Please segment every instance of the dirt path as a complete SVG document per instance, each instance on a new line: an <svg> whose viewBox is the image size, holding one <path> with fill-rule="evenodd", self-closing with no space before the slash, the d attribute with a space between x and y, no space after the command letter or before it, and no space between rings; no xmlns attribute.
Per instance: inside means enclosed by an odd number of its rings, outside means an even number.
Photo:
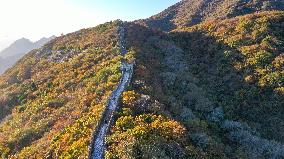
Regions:
<svg viewBox="0 0 284 159"><path fill-rule="evenodd" d="M118 102L121 95L122 94L129 83L131 79L133 71L133 64L130 64L122 60L122 64L121 68L122 72L122 76L119 84L117 88L114 90L109 98L108 103L103 113L101 120L96 129L93 136L93 139L90 150L90 154L89 158L92 159L101 159L104 157L105 147L105 138L112 123L113 119L113 117L118 107ZM124 27L120 27L119 30L119 41L121 53L123 57L127 52L125 44L125 31Z"/></svg>

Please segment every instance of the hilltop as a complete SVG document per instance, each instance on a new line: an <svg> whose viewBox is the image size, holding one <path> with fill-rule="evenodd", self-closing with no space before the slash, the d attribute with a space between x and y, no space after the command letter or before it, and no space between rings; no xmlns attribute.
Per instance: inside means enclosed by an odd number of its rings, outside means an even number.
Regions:
<svg viewBox="0 0 284 159"><path fill-rule="evenodd" d="M190 26L206 21L216 19L221 19L232 18L238 16L249 14L256 12L278 10L284 10L284 1L272 0L182 0L182 1L170 7L162 12L147 19L137 21L138 23L151 28L160 30L165 31L169 31L174 29L178 27L186 26Z"/></svg>

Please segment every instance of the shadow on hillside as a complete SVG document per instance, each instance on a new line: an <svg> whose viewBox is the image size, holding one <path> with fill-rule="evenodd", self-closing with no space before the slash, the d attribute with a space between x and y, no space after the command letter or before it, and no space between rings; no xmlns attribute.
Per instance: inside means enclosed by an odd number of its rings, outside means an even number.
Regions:
<svg viewBox="0 0 284 159"><path fill-rule="evenodd" d="M168 13L167 16L163 17L162 16L160 17L157 16L157 17L146 19L148 20L139 20L136 22L144 24L149 27L152 28L154 28L156 30L160 30L169 31L176 28L177 27L171 20L176 16L175 13Z"/></svg>
<svg viewBox="0 0 284 159"><path fill-rule="evenodd" d="M222 106L225 110L227 117L236 120L247 122L253 127L255 127L265 138L274 139L284 142L284 137L283 133L284 128L283 115L284 112L283 107L283 97L281 97L270 88L266 87L261 88L252 81L245 81L247 69L237 70L233 65L236 63L244 64L244 56L237 50L219 41L213 37L208 36L201 32L190 32L192 33L184 32L175 33L171 33L170 36L174 41L182 47L187 54L187 59L189 63L190 71L195 77L199 79L198 85L204 89L209 97L214 102L215 106Z"/></svg>
<svg viewBox="0 0 284 159"><path fill-rule="evenodd" d="M245 76L246 70L239 70L234 67L234 64L239 63L244 65L244 56L237 50L219 41L213 37L208 36L201 32L181 32L179 33L171 33L172 39L179 44L187 54L190 69L189 69L192 74L199 79L199 86L205 90L210 98L217 106L221 105L224 109L228 117L233 119L247 122L252 126L258 129L259 132L267 138L279 140L283 142L284 138L283 132L284 128L283 115L284 112L283 107L283 100L281 103L281 98L270 88L266 87L262 88L258 86L252 81L245 81Z"/></svg>
<svg viewBox="0 0 284 159"><path fill-rule="evenodd" d="M136 58L136 66L133 81L138 80L145 81L146 85L151 87L147 91L141 92L150 94L156 99L166 105L166 107L170 107L167 98L171 98L167 93L163 85L161 74L162 71L167 71L163 65L164 54L149 42L149 38L157 37L163 40L173 41L184 50L185 56L189 69L188 74L193 75L197 80L196 85L205 91L205 96L213 103L214 107L222 106L225 110L226 118L239 121L247 122L250 126L255 128L266 138L280 141L284 141L283 126L283 116L281 116L284 112L281 106L281 98L269 88L261 88L252 83L245 81L245 72L235 68L232 64L237 62L242 63L244 59L243 55L235 49L230 47L223 43L217 42L217 39L207 36L201 32L178 32L167 34L153 31L141 25L130 23L128 29L127 45L132 47L137 53ZM172 90L172 95L180 101L173 107L180 107L178 105L187 105L192 98L187 96L190 90L186 90L183 83L190 82L191 78L188 78L188 75L180 75L179 78L185 78L176 80L175 84ZM182 110L177 111L182 112Z"/></svg>

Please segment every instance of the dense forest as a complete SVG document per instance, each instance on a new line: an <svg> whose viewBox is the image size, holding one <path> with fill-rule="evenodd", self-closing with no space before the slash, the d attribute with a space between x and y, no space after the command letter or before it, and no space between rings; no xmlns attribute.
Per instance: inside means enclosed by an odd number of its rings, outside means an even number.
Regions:
<svg viewBox="0 0 284 159"><path fill-rule="evenodd" d="M274 0L254 1L235 0L231 1L207 0L184 0L169 8L163 12L148 19L131 22L114 21L100 25L94 28L84 29L54 39L40 49L33 50L0 77L0 157L8 158L87 158L89 154L88 146L91 142L93 133L99 123L110 96L117 86L121 77L121 61L134 62L134 72L130 84L119 99L118 110L106 140L105 158L113 159L126 158L159 158L163 159L180 158L247 158L251 159L284 158L284 53L284 19L283 2ZM120 54L118 31L122 24L126 31L126 45L127 53L124 58Z"/></svg>

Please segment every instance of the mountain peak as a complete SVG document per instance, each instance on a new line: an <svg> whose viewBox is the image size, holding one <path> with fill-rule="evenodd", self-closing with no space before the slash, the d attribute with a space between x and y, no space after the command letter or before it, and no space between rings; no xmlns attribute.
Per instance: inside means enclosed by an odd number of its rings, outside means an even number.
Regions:
<svg viewBox="0 0 284 159"><path fill-rule="evenodd" d="M52 37L46 38L45 37L33 43L32 41L28 39L23 37L24 38L19 39L14 42L8 47L2 51L0 53L0 57L2 57L0 63L0 74L2 74L5 70L13 65L13 64L27 53L33 49L39 48L45 44L49 41L55 38L55 36L50 36Z"/></svg>
<svg viewBox="0 0 284 159"><path fill-rule="evenodd" d="M17 40L12 44L11 43L11 47L13 44L20 44L21 45L29 43L30 43L31 45L32 41L28 39L23 37L24 38L21 38Z"/></svg>
<svg viewBox="0 0 284 159"><path fill-rule="evenodd" d="M30 40L24 37L21 38L15 41L30 41Z"/></svg>

